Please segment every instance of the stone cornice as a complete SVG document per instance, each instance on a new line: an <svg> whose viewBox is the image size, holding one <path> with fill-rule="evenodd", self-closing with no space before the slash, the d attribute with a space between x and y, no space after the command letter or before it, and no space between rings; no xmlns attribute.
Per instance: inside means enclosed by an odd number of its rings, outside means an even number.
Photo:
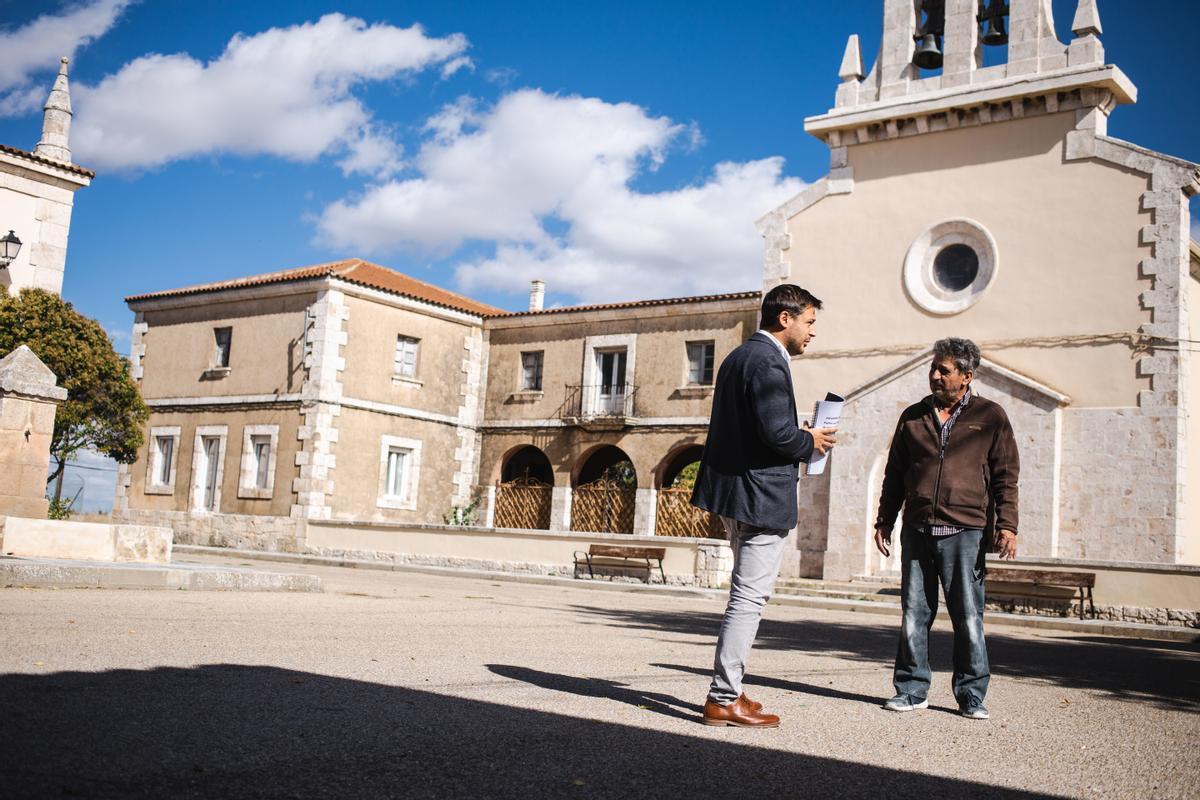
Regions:
<svg viewBox="0 0 1200 800"><path fill-rule="evenodd" d="M913 120L911 134L935 129L929 125L930 118L938 115L962 117L983 108L1021 103L1023 111L993 119L987 113L979 122L984 123L1028 115L1025 101L1052 98L1034 106L1033 113L1053 113L1059 110L1059 100L1089 89L1099 92L1091 96L1093 105L1102 105L1106 101L1118 104L1136 102L1137 89L1117 66L1107 65L1100 67L1076 68L1019 77L985 85L968 85L912 96L834 110L805 120L805 131L834 145L862 143L862 137L845 137L844 133L862 130L880 129L886 132L899 127L898 121ZM900 135L898 131L891 135L869 137L868 141ZM831 134L843 133L837 142L832 141ZM951 122L950 128L962 126Z"/></svg>

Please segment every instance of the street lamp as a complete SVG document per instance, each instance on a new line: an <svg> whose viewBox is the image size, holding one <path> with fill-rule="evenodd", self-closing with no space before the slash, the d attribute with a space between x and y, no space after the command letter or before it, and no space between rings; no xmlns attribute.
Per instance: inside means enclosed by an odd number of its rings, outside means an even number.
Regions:
<svg viewBox="0 0 1200 800"><path fill-rule="evenodd" d="M5 268L15 259L21 247L22 243L11 229L7 235L0 239L0 269Z"/></svg>

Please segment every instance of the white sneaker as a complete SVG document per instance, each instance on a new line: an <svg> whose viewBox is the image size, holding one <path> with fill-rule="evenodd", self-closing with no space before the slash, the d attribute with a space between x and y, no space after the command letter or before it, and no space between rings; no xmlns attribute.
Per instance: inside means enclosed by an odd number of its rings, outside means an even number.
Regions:
<svg viewBox="0 0 1200 800"><path fill-rule="evenodd" d="M928 698L918 698L905 694L898 694L889 700L884 704L884 708L891 711L900 712L905 712L928 708Z"/></svg>

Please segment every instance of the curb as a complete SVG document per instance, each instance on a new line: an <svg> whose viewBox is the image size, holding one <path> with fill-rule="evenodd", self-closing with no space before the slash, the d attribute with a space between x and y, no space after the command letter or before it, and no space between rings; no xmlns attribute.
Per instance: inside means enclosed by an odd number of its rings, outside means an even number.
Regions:
<svg viewBox="0 0 1200 800"><path fill-rule="evenodd" d="M68 588L267 592L323 592L321 578L311 575L270 572L242 569L203 568L159 565L112 564L96 562L71 562L62 560L13 558L0 558L0 588Z"/></svg>
<svg viewBox="0 0 1200 800"><path fill-rule="evenodd" d="M725 601L728 590L586 580L566 577L352 559L322 556L244 550L194 545L174 545L174 552L181 554L208 555L283 563L476 578L496 581L590 589L603 591L636 592L660 596L697 598ZM1200 642L1200 629L1096 620L1044 617L997 612L985 612L985 623L992 626L1066 632L1096 636L1191 643ZM822 598L799 595L775 595L769 602L774 605L899 617L900 603Z"/></svg>

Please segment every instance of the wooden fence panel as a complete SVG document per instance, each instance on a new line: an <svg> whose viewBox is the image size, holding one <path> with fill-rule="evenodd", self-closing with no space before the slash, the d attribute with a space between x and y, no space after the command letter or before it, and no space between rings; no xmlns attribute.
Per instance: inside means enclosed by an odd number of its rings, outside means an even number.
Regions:
<svg viewBox="0 0 1200 800"><path fill-rule="evenodd" d="M575 488L572 493L571 530L576 531L595 532L633 533L636 488L603 479Z"/></svg>
<svg viewBox="0 0 1200 800"><path fill-rule="evenodd" d="M495 502L496 506L493 523L495 527L525 529L537 529L548 530L550 526L551 507L553 487L531 481L519 480L497 486Z"/></svg>
<svg viewBox="0 0 1200 800"><path fill-rule="evenodd" d="M711 538L723 539L727 536L724 527L718 517L690 504L691 488L665 488L658 491L655 533L660 536Z"/></svg>

